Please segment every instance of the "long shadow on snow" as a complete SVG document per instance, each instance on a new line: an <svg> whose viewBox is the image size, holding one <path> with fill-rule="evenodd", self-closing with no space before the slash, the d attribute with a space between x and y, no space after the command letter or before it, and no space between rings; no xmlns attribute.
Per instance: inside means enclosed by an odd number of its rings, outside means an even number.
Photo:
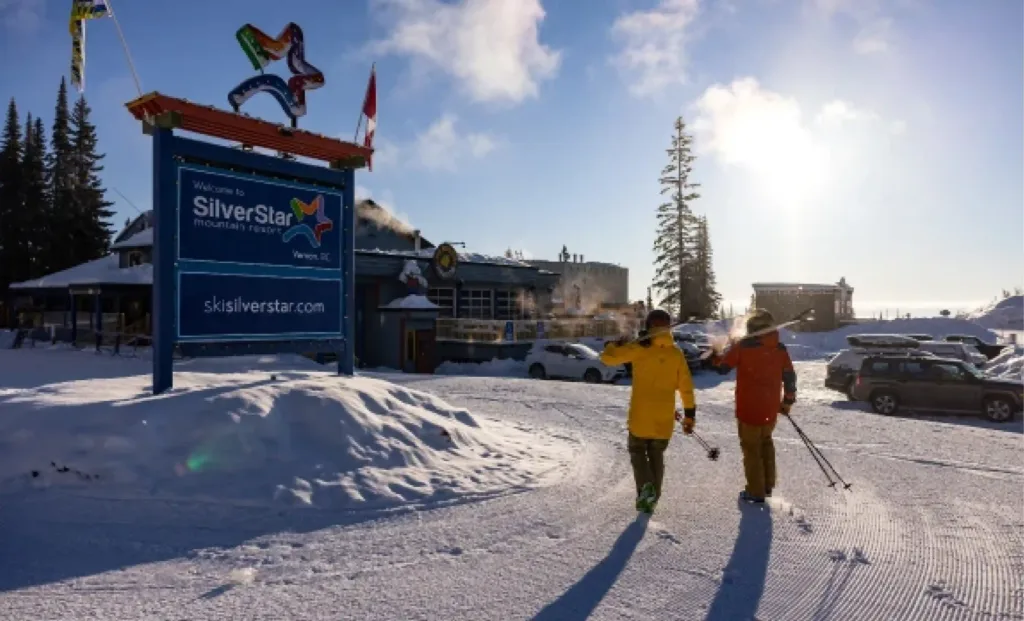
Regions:
<svg viewBox="0 0 1024 621"><path fill-rule="evenodd" d="M755 619L765 585L773 535L772 517L768 505L750 505L739 500L741 516L737 537L732 555L724 570L721 585L709 608L706 621L742 621Z"/></svg>
<svg viewBox="0 0 1024 621"><path fill-rule="evenodd" d="M296 511L145 499L123 500L91 498L69 495L39 495L35 492L0 496L0 593L81 578L152 563L199 556L217 559L219 552L245 544L268 547L257 540L264 536L314 532L332 527L347 526L399 514L403 511L374 510L346 512L308 509Z"/></svg>
<svg viewBox="0 0 1024 621"><path fill-rule="evenodd" d="M648 516L638 516L623 532L617 539L606 557L585 574L580 580L556 600L545 607L534 617L533 621L563 621L586 620L593 612L615 583L642 539L646 530L648 522Z"/></svg>

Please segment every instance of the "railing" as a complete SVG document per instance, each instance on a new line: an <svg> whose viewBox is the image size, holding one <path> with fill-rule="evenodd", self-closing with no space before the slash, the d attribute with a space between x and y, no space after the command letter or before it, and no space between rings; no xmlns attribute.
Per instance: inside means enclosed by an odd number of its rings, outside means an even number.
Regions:
<svg viewBox="0 0 1024 621"><path fill-rule="evenodd" d="M580 319L518 320L514 321L441 318L436 320L436 339L440 341L450 341L488 343L515 342L527 342L544 339L614 338L624 334L633 334L639 325L637 320L623 318L618 320Z"/></svg>

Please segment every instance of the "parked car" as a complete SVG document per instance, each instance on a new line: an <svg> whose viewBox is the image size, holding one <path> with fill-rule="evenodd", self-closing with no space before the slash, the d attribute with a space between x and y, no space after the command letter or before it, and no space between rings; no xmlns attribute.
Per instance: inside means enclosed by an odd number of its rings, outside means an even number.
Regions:
<svg viewBox="0 0 1024 621"><path fill-rule="evenodd" d="M626 376L626 369L621 365L611 367L601 362L598 353L589 347L580 343L548 343L536 343L527 355L526 360L529 375L535 379L556 378L564 378L581 380L591 383L613 382Z"/></svg>
<svg viewBox="0 0 1024 621"><path fill-rule="evenodd" d="M686 354L688 365L691 371L710 367L710 356L705 355L708 350L712 349L712 345L706 334L697 332L673 332L673 338L675 342Z"/></svg>
<svg viewBox="0 0 1024 621"><path fill-rule="evenodd" d="M977 337L968 335L946 335L943 339L947 342L958 342L975 347L982 355L986 356L987 360L991 360L1001 354L1007 345L994 344L986 343Z"/></svg>
<svg viewBox="0 0 1024 621"><path fill-rule="evenodd" d="M852 392L856 377L863 361L870 356L887 356L929 358L936 357L931 353L911 348L873 347L856 347L849 349L842 350L829 361L826 368L825 387L841 392L846 395L849 399L854 400Z"/></svg>
<svg viewBox="0 0 1024 621"><path fill-rule="evenodd" d="M959 360L890 355L886 356L870 356L864 359L855 381L852 393L855 399L868 401L875 412L885 415L892 415L903 409L963 413L977 413L994 422L1009 422L1021 411L1024 400L1024 385L1018 382L987 377L972 365Z"/></svg>
<svg viewBox="0 0 1024 621"><path fill-rule="evenodd" d="M941 358L953 358L980 367L987 363L989 359L979 351L972 345L958 342L935 341L926 341L919 344L920 350L930 352Z"/></svg>

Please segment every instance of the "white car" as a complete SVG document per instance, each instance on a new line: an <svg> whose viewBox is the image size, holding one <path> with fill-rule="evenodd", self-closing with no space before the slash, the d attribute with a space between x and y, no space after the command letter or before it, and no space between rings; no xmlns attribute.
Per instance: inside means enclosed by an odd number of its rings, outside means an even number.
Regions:
<svg viewBox="0 0 1024 621"><path fill-rule="evenodd" d="M535 344L527 355L526 360L529 375L535 379L556 378L581 379L590 383L612 382L626 376L625 367L621 365L613 367L608 366L601 362L598 353L585 345L578 343L565 343L545 342Z"/></svg>
<svg viewBox="0 0 1024 621"><path fill-rule="evenodd" d="M950 358L960 360L978 367L982 367L988 362L988 358L981 353L974 345L958 342L934 341L926 341L920 343L920 349L931 353L942 358Z"/></svg>

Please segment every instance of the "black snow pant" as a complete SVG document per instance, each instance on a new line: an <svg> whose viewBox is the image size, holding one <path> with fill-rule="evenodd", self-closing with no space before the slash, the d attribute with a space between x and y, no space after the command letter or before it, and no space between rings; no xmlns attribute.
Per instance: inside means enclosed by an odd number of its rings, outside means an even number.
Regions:
<svg viewBox="0 0 1024 621"><path fill-rule="evenodd" d="M638 497L645 483L653 483L656 491L656 499L660 498L664 473L664 453L668 446L670 440L640 438L629 433L627 445L629 451Z"/></svg>

